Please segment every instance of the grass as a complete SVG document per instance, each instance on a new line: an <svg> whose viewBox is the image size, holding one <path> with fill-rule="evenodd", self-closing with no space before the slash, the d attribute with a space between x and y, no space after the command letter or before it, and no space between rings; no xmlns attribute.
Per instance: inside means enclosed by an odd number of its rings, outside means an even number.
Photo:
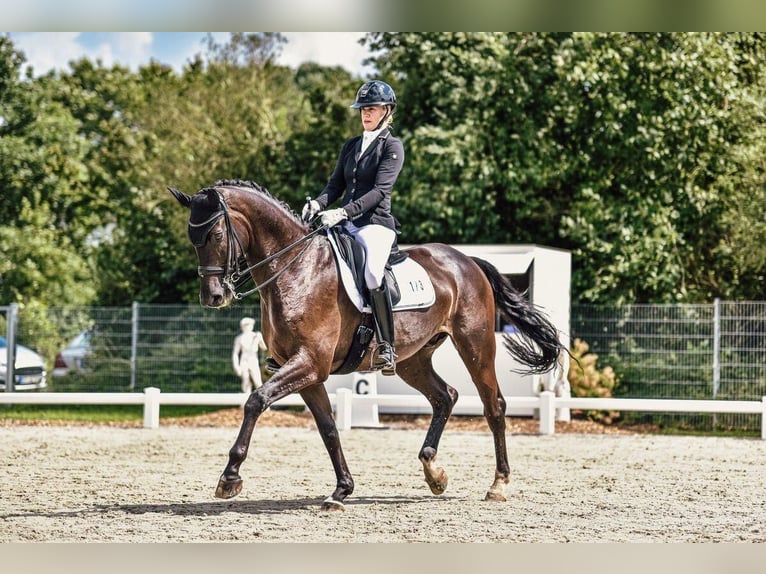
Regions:
<svg viewBox="0 0 766 574"><path fill-rule="evenodd" d="M8 419L24 421L54 421L94 423L107 423L138 422L143 420L143 406L138 405L0 405L0 420ZM760 438L760 429L714 428L694 428L693 426L673 425L660 425L654 424L656 434L675 436L718 436L744 438ZM161 420L170 420L177 418L200 415L230 408L217 406L193 406L163 405L160 411ZM304 407L284 407L285 410L302 412ZM632 426L627 423L626 428Z"/></svg>
<svg viewBox="0 0 766 574"><path fill-rule="evenodd" d="M139 405L62 405L58 406L22 405L2 405L0 409L0 419L8 419L29 421L34 420L47 420L100 423L113 422L130 422L143 420L143 406ZM161 408L160 414L162 419L169 419L199 415L222 410L222 407L204 406L186 406L166 405Z"/></svg>

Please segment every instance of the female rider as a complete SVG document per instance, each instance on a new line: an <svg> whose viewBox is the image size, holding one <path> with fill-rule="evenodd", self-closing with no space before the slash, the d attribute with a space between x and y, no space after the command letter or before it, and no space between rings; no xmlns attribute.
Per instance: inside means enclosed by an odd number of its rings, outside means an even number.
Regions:
<svg viewBox="0 0 766 574"><path fill-rule="evenodd" d="M394 184L403 166L404 150L401 141L389 133L397 100L391 85L379 80L371 80L361 86L351 107L359 110L364 131L361 135L348 139L342 146L336 166L322 193L314 200L308 201L303 209L302 218L307 221L319 215L322 223L330 227L340 224L361 243L366 253L365 281L370 293L371 307L375 321L378 346L373 355L372 368L381 370L384 375L395 375L394 329L390 295L384 277L385 266L396 238L398 222L391 213L391 195ZM343 195L340 208L326 209Z"/></svg>

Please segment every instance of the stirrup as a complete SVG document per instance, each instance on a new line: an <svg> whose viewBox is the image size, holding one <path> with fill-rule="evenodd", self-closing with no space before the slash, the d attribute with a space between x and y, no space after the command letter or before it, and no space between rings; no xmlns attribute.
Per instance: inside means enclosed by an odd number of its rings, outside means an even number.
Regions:
<svg viewBox="0 0 766 574"><path fill-rule="evenodd" d="M270 356L265 359L265 367L267 371L271 373L275 373L279 370L280 366L272 356Z"/></svg>
<svg viewBox="0 0 766 574"><path fill-rule="evenodd" d="M396 374L396 355L394 351L393 346L386 342L381 342L373 351L372 366L374 370L380 370L383 375L390 376Z"/></svg>

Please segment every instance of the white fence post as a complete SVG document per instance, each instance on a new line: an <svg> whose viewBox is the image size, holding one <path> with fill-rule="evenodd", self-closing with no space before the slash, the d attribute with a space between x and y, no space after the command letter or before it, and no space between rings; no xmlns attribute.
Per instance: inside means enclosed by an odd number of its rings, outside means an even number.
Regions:
<svg viewBox="0 0 766 574"><path fill-rule="evenodd" d="M571 398L571 387L567 379L560 379L556 384L554 388L556 397L567 399ZM561 407L556 409L556 420L564 422L571 422L571 411L569 407Z"/></svg>
<svg viewBox="0 0 766 574"><path fill-rule="evenodd" d="M144 390L144 428L155 429L159 428L160 402L160 389L155 387L146 387Z"/></svg>
<svg viewBox="0 0 766 574"><path fill-rule="evenodd" d="M353 392L347 388L339 388L336 392L336 427L342 431L351 429L352 408Z"/></svg>
<svg viewBox="0 0 766 574"><path fill-rule="evenodd" d="M555 433L555 393L551 391L544 391L540 393L540 407L539 411L540 427L540 433L544 435L551 435Z"/></svg>
<svg viewBox="0 0 766 574"><path fill-rule="evenodd" d="M357 402L353 409L351 417L351 427L380 427L378 404L370 400ZM375 372L359 373L353 373L353 394L363 396L368 395L377 396L377 378Z"/></svg>
<svg viewBox="0 0 766 574"><path fill-rule="evenodd" d="M762 397L761 428L761 438L766 441L766 396Z"/></svg>

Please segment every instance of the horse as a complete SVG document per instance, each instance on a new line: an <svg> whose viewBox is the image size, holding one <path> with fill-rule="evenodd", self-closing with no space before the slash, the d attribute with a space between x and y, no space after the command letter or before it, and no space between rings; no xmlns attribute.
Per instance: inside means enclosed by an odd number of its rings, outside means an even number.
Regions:
<svg viewBox="0 0 766 574"><path fill-rule="evenodd" d="M168 190L189 213L188 234L198 256L199 298L202 306L219 309L256 290L260 292L261 330L278 370L245 400L241 427L215 491L217 498L228 499L240 494L243 482L240 474L258 418L271 404L292 393L299 393L314 418L336 475L336 489L322 502L322 511L344 510L344 501L354 491L354 482L346 462L324 381L344 364L362 315L342 287L331 245L322 229L305 222L287 205L254 181L220 180L191 196L169 186ZM428 243L401 250L426 270L434 286L435 300L429 308L394 312L398 377L425 396L432 409L430 424L418 455L427 484L434 495L443 495L448 483L447 472L435 462L440 440L459 393L435 372L431 357L449 336L469 373L483 405L483 413L493 436L495 460L494 478L483 499L503 502L510 474L505 434L506 401L501 393L495 371L496 341L494 334L497 313L518 332L504 337L503 346L531 373L544 373L555 368L560 353L567 352L555 327L540 308L533 305L489 262L465 255L446 244ZM243 278L257 286L246 293L236 291ZM356 371L371 371L371 359L364 358Z"/></svg>

